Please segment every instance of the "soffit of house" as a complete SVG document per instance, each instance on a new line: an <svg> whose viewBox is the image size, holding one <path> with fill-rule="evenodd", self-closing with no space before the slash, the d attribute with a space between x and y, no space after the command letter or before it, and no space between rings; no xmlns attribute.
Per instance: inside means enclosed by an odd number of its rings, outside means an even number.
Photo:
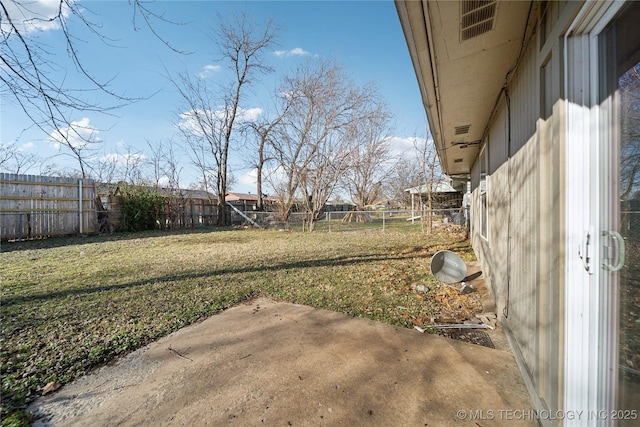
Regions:
<svg viewBox="0 0 640 427"><path fill-rule="evenodd" d="M497 100L504 85L506 76L516 62L520 53L531 2L527 1L404 1L396 0L396 6L417 76L432 135L435 140L444 172L451 176L468 174L479 152L480 145ZM485 8L461 19L462 11L475 8ZM477 26L470 25L475 18Z"/></svg>

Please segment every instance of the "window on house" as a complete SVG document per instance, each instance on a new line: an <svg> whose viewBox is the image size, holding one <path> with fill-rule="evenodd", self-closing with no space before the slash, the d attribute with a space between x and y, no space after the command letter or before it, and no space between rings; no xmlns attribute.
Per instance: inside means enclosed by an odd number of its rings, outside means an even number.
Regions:
<svg viewBox="0 0 640 427"><path fill-rule="evenodd" d="M553 114L553 105L552 82L553 75L551 69L551 58L549 58L540 70L540 113L542 118L546 120Z"/></svg>

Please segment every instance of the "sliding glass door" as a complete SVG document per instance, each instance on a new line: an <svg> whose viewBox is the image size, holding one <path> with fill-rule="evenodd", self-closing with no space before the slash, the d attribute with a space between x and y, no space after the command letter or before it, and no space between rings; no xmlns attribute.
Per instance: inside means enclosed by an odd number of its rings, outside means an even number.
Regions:
<svg viewBox="0 0 640 427"><path fill-rule="evenodd" d="M640 425L640 414L625 411L640 411L640 2L628 2L598 37L598 145L600 172L600 231L600 309L601 317L600 340L602 344L600 358L599 408L607 408L608 423L616 425Z"/></svg>

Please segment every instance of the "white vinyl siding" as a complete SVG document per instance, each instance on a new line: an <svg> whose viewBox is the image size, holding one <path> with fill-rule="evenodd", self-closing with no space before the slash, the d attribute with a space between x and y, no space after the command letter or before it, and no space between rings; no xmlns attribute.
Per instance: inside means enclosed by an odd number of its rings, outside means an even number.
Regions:
<svg viewBox="0 0 640 427"><path fill-rule="evenodd" d="M560 394L562 377L561 370L563 330L561 305L563 282L561 260L564 249L563 238L563 163L562 135L560 131L564 117L560 95L562 72L559 43L546 51L544 61L539 51L539 43L535 38L525 45L521 61L511 77L502 101L498 105L489 128L485 150L489 153L488 159L480 155L478 166L482 167L483 161L489 164L489 189L487 202L489 222L487 233L489 241L473 238L474 247L487 273L502 316L540 401L548 410L559 410L562 404ZM482 210L482 191L478 201Z"/></svg>

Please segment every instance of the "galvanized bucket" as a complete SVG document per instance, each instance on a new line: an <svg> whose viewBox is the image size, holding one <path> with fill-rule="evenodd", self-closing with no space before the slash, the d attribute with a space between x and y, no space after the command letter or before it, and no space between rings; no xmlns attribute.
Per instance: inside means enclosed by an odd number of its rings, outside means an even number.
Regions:
<svg viewBox="0 0 640 427"><path fill-rule="evenodd" d="M447 283L456 283L461 281L467 276L467 267L463 260L456 254L448 250L442 250L435 253L432 258L430 264L430 268L432 273L437 280Z"/></svg>

